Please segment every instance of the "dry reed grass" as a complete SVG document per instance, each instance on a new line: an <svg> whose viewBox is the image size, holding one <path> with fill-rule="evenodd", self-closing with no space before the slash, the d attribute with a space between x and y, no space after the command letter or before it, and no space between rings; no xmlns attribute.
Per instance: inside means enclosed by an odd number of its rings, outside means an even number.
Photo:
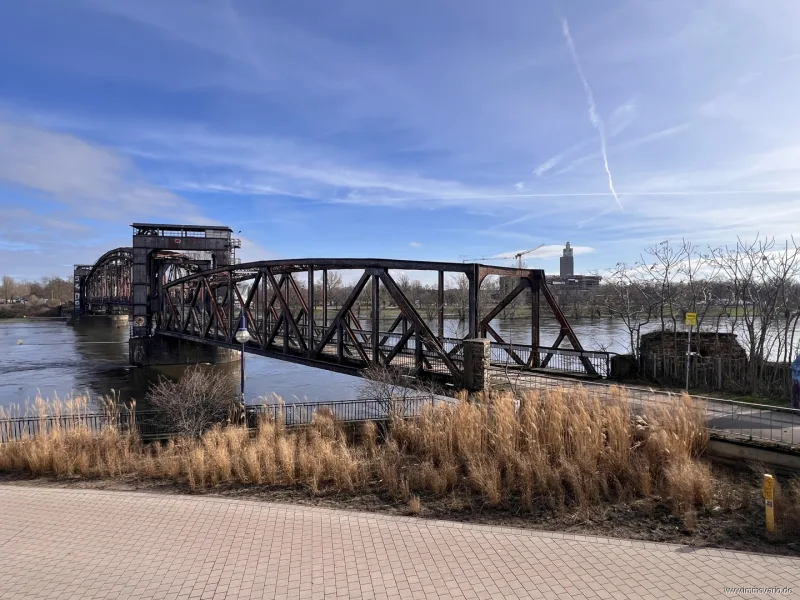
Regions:
<svg viewBox="0 0 800 600"><path fill-rule="evenodd" d="M254 433L240 426L214 427L198 438L178 438L163 444L145 444L112 425L97 433L79 424L64 428L54 426L45 434L0 445L0 471L41 475L99 477L135 476L144 479L166 479L187 484L193 490L209 489L220 484L304 486L313 493L382 491L407 504L409 513L420 512L420 495L451 499L456 505L476 494L485 505L521 509L543 504L557 511L567 508L589 510L605 502L659 497L668 501L675 512L690 526L699 509L735 496L715 479L707 465L698 459L708 439L703 416L686 397L650 409L633 420L625 393L619 390L611 399L594 396L583 390L531 392L518 400L510 395L487 396L482 403L459 402L428 407L414 420L393 419L387 438L380 441L375 423L364 423L357 442L348 442L343 426L327 411L319 411L309 427L287 429L280 420L262 419ZM800 482L784 487L775 505L800 531Z"/></svg>

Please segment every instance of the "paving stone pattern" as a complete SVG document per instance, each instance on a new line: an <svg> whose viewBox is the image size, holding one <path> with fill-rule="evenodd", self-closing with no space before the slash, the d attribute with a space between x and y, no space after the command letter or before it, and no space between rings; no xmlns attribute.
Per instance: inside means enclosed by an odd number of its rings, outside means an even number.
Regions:
<svg viewBox="0 0 800 600"><path fill-rule="evenodd" d="M330 598L395 599L418 598L599 598L662 599L731 598L725 587L790 587L800 599L800 559L622 540L547 533L223 498L0 485L0 599L111 599ZM791 598L775 593L737 597Z"/></svg>

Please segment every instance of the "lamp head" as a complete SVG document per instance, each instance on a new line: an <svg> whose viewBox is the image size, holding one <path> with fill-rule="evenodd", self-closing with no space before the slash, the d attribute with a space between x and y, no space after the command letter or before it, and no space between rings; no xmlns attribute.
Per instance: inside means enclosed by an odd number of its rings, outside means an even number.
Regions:
<svg viewBox="0 0 800 600"><path fill-rule="evenodd" d="M248 342L252 338L247 327L246 322L243 315L238 328L234 336L237 342L241 344Z"/></svg>

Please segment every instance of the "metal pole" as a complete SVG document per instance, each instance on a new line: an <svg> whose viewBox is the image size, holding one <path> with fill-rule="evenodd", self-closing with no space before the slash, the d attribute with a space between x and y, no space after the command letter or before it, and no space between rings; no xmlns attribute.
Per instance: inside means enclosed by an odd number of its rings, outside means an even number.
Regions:
<svg viewBox="0 0 800 600"><path fill-rule="evenodd" d="M245 403L245 345L243 342L242 345L241 351L240 370L241 399L243 407Z"/></svg>
<svg viewBox="0 0 800 600"><path fill-rule="evenodd" d="M689 326L686 360L686 390L688 393L689 387L690 363L691 345L691 337L693 326Z"/></svg>
<svg viewBox="0 0 800 600"><path fill-rule="evenodd" d="M242 406L242 410L244 411L245 401L245 343L243 340L241 345L240 366L240 394ZM246 317L243 309L242 311L240 329L246 329Z"/></svg>

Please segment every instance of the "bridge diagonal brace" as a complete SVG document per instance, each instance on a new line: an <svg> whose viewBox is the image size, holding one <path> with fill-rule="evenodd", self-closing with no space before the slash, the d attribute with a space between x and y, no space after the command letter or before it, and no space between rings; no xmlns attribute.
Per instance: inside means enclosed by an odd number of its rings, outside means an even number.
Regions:
<svg viewBox="0 0 800 600"><path fill-rule="evenodd" d="M183 329L180 333L186 333L190 323L194 322L194 324L197 328L198 334L203 328L200 322L200 318L197 314L197 301L200 296L200 290L203 286L203 282L198 279L197 284L192 291L192 300L189 306L189 317L183 325Z"/></svg>
<svg viewBox="0 0 800 600"><path fill-rule="evenodd" d="M461 372L448 355L440 343L438 339L428 327L411 303L405 296L402 291L386 269L374 269L376 275L380 278L387 290L412 324L414 329L420 337L421 342L428 346L433 352L439 355L446 366L453 376L457 378L461 376Z"/></svg>
<svg viewBox="0 0 800 600"><path fill-rule="evenodd" d="M529 287L530 283L526 280L523 280L498 303L493 310L488 313L481 321L480 324L481 328L488 327L489 322L493 319L504 309L524 290Z"/></svg>
<svg viewBox="0 0 800 600"><path fill-rule="evenodd" d="M400 325L405 318L404 313L403 315L402 310L399 315L395 319L392 324L387 331L383 338L381 339L380 344L382 346L389 340L390 334L394 332L398 325Z"/></svg>
<svg viewBox="0 0 800 600"><path fill-rule="evenodd" d="M286 299L278 286L278 284L271 270L267 269L266 274L274 288L278 299L283 309L282 314L285 315L285 319L297 338L297 342L301 351L305 353L307 350L306 342L300 329L294 317L291 312L291 309Z"/></svg>
<svg viewBox="0 0 800 600"><path fill-rule="evenodd" d="M255 325L255 320L254 320L250 311L248 303L245 302L237 286L232 286L238 298L243 311L248 322L248 327L252 329L255 332L258 343L261 344L262 340L261 333Z"/></svg>
<svg viewBox="0 0 800 600"><path fill-rule="evenodd" d="M487 323L482 324L482 325L488 333L494 337L496 341L504 346L503 348L508 354L516 363L520 365L525 366L525 362L521 359L509 344Z"/></svg>
<svg viewBox="0 0 800 600"><path fill-rule="evenodd" d="M459 343L455 345L452 349L447 352L448 357L452 357L456 354L461 350L463 349L463 342L459 342Z"/></svg>
<svg viewBox="0 0 800 600"><path fill-rule="evenodd" d="M256 294L260 283L262 279L262 273L263 272L259 271L254 278L250 288L248 292L247 298L244 304L248 309L250 308L252 301Z"/></svg>
<svg viewBox="0 0 800 600"><path fill-rule="evenodd" d="M269 311L276 320L279 318L279 314L274 306L277 299L277 295L273 291L273 295L269 298L265 312ZM284 283L286 275L282 274L278 281L278 288L274 289L279 289ZM262 273L266 274L266 270L263 270Z"/></svg>
<svg viewBox="0 0 800 600"><path fill-rule="evenodd" d="M360 357L366 364L370 364L370 359L366 353L346 319L342 319L341 321L343 329L348 336L352 341Z"/></svg>
<svg viewBox="0 0 800 600"><path fill-rule="evenodd" d="M386 357L385 363L387 367L391 362L403 349L411 337L414 333L414 328L412 327L407 329L405 333L403 333L399 341L392 349Z"/></svg>
<svg viewBox="0 0 800 600"><path fill-rule="evenodd" d="M279 314L278 318L275 325L264 342L262 348L265 349L272 345L280 330L284 320L284 314Z"/></svg>
<svg viewBox="0 0 800 600"><path fill-rule="evenodd" d="M342 306L334 317L330 325L320 340L313 353L314 357L319 356L336 332L339 327L344 315L346 315L370 278L370 274L364 272L359 280L353 288Z"/></svg>
<svg viewBox="0 0 800 600"><path fill-rule="evenodd" d="M309 315L309 310L306 298L305 298L300 289L294 277L290 276L288 278L291 286L301 306L301 309L297 317L298 321L303 314Z"/></svg>
<svg viewBox="0 0 800 600"><path fill-rule="evenodd" d="M553 312L561 327L561 332L558 340L555 346L556 349L566 335L575 351L583 352L584 350L581 344L568 321L563 313L545 282L542 280L540 288L548 304ZM589 359L581 355L580 359L587 373L596 376L597 372ZM548 357L548 363L550 354Z"/></svg>
<svg viewBox="0 0 800 600"><path fill-rule="evenodd" d="M171 313L169 317L169 321L164 325L166 329L176 330L180 330L181 326L181 320L174 305L171 295L172 294L166 293L167 298ZM172 322L174 316L175 321L175 325L173 327Z"/></svg>
<svg viewBox="0 0 800 600"><path fill-rule="evenodd" d="M221 311L211 287L206 278L202 278L209 296L209 300L212 307L212 312L205 330L202 337L207 337L211 327L212 323L216 320L217 325L216 330L220 328L224 331L226 328L224 317L222 316ZM214 339L217 339L218 336L215 330Z"/></svg>
<svg viewBox="0 0 800 600"><path fill-rule="evenodd" d="M566 335L566 331L562 329L559 334L554 343L553 349L557 349L560 345ZM552 352L546 353L546 355L540 366L542 368L546 368L550 361L553 356Z"/></svg>

